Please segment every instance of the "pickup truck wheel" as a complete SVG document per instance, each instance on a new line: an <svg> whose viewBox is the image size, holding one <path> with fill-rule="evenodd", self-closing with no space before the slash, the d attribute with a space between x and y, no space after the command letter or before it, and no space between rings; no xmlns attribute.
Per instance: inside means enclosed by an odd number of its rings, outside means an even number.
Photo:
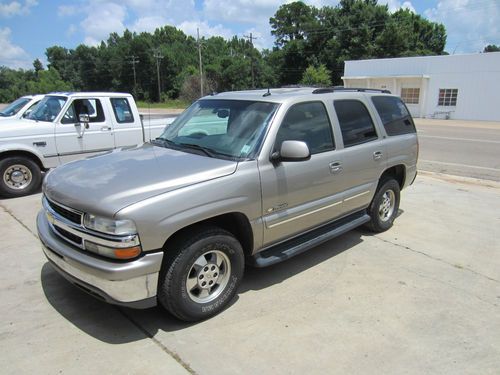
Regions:
<svg viewBox="0 0 500 375"><path fill-rule="evenodd" d="M28 158L20 156L14 156L12 157L8 157L0 161L0 195L7 197L18 197L31 194L39 188L42 178L39 166L32 160Z"/></svg>
<svg viewBox="0 0 500 375"><path fill-rule="evenodd" d="M388 230L393 224L398 212L400 199L400 188L398 182L393 179L387 179L382 182L377 191L368 209L368 213L371 218L371 221L367 223L367 227L374 232L382 232Z"/></svg>
<svg viewBox="0 0 500 375"><path fill-rule="evenodd" d="M195 235L178 240L173 247L166 249L165 259L160 277L158 292L158 300L163 307L180 320L189 321L199 321L215 315L224 309L234 297L243 276L244 266L244 255L241 245L232 234L224 230L216 228L204 228Z"/></svg>

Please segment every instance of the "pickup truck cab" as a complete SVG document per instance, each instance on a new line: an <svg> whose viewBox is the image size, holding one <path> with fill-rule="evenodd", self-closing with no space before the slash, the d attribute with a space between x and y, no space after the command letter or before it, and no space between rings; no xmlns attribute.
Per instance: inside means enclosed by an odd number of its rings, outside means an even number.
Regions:
<svg viewBox="0 0 500 375"><path fill-rule="evenodd" d="M144 128L134 100L130 94L118 93L80 92L81 93L61 92L46 95L26 118L1 122L0 128L0 195L7 197L15 197L32 193L39 188L42 178L42 172L73 160L84 158L100 153L122 147L136 145L156 137L161 134L164 128L172 119L156 120ZM82 114L86 121L81 122Z"/></svg>
<svg viewBox="0 0 500 375"><path fill-rule="evenodd" d="M200 99L175 120L158 139L133 148L63 165L47 174L43 187L43 207L36 220L43 251L50 262L64 277L91 294L111 303L139 308L160 304L178 319L193 321L207 318L223 310L235 295L242 278L245 264L264 267L283 261L363 224L376 232L388 230L397 216L401 191L415 180L418 149L417 134L410 113L400 98L385 91L369 89L340 89L290 88L222 93Z"/></svg>
<svg viewBox="0 0 500 375"><path fill-rule="evenodd" d="M28 116L34 108L41 100L45 95L26 95L28 96L23 96L17 99L5 107L0 111L0 122L7 120L18 119L24 118Z"/></svg>

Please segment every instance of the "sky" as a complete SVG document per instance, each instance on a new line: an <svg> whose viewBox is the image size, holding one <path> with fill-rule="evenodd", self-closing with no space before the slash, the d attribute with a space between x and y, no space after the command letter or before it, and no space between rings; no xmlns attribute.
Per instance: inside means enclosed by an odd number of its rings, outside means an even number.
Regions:
<svg viewBox="0 0 500 375"><path fill-rule="evenodd" d="M138 32L151 31L166 24L174 26L195 37L198 27L202 37L219 36L227 38L252 34L255 38L254 45L258 48L272 48L274 40L270 33L269 18L273 16L279 6L287 1L271 0L88 0L0 0L0 66L29 69L34 59L38 58L46 65L45 49L56 44L71 49L81 44L95 45L106 39L111 32L121 33L126 29ZM445 50L451 54L478 53L488 44L500 45L500 0L379 0L379 4L388 4L390 12L404 7L432 21L444 23L448 36ZM339 0L305 0L306 4L320 7L325 5L332 6L338 5Z"/></svg>

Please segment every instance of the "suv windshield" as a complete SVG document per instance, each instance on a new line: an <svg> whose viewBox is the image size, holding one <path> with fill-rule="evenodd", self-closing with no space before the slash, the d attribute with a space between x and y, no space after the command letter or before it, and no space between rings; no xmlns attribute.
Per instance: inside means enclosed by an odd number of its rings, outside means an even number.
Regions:
<svg viewBox="0 0 500 375"><path fill-rule="evenodd" d="M45 96L29 115L27 118L32 120L41 121L51 122L55 120L64 105L67 100L67 97L53 96Z"/></svg>
<svg viewBox="0 0 500 375"><path fill-rule="evenodd" d="M21 97L16 100L3 109L0 113L0 116L3 117L12 116L18 113L21 108L27 103L31 100L28 98Z"/></svg>
<svg viewBox="0 0 500 375"><path fill-rule="evenodd" d="M253 158L261 143L267 127L279 104L265 102L234 100L201 100L196 102L170 125L158 139L158 142L164 141L164 145L213 157L217 157L238 159Z"/></svg>

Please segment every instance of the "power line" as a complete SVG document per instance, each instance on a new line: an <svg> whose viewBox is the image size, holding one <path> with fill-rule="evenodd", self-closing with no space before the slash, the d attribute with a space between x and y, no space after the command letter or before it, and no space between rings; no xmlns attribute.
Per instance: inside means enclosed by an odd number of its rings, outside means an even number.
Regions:
<svg viewBox="0 0 500 375"><path fill-rule="evenodd" d="M162 56L159 48L155 50L153 55L156 60L157 70L158 90L158 100L160 103L161 99L161 93L160 74L160 70L159 68L160 64L160 60L163 59L163 56Z"/></svg>
<svg viewBox="0 0 500 375"><path fill-rule="evenodd" d="M201 47L201 43L199 35L199 28L197 28L197 43L199 59L199 63L200 81L200 97L203 97L203 77L202 60Z"/></svg>
<svg viewBox="0 0 500 375"><path fill-rule="evenodd" d="M252 52L250 57L251 63L251 68L252 84L252 88L255 88L255 84L254 67L253 48L253 39L257 39L257 37L253 37L252 33L249 34L251 35L243 35L243 38L245 38L249 40L252 48Z"/></svg>
<svg viewBox="0 0 500 375"><path fill-rule="evenodd" d="M134 96L137 97L137 92L136 87L137 89L136 71L135 65L140 61L136 56L133 55L129 57L131 59L128 61L131 65L132 63L134 82L134 87L133 92L134 90Z"/></svg>

